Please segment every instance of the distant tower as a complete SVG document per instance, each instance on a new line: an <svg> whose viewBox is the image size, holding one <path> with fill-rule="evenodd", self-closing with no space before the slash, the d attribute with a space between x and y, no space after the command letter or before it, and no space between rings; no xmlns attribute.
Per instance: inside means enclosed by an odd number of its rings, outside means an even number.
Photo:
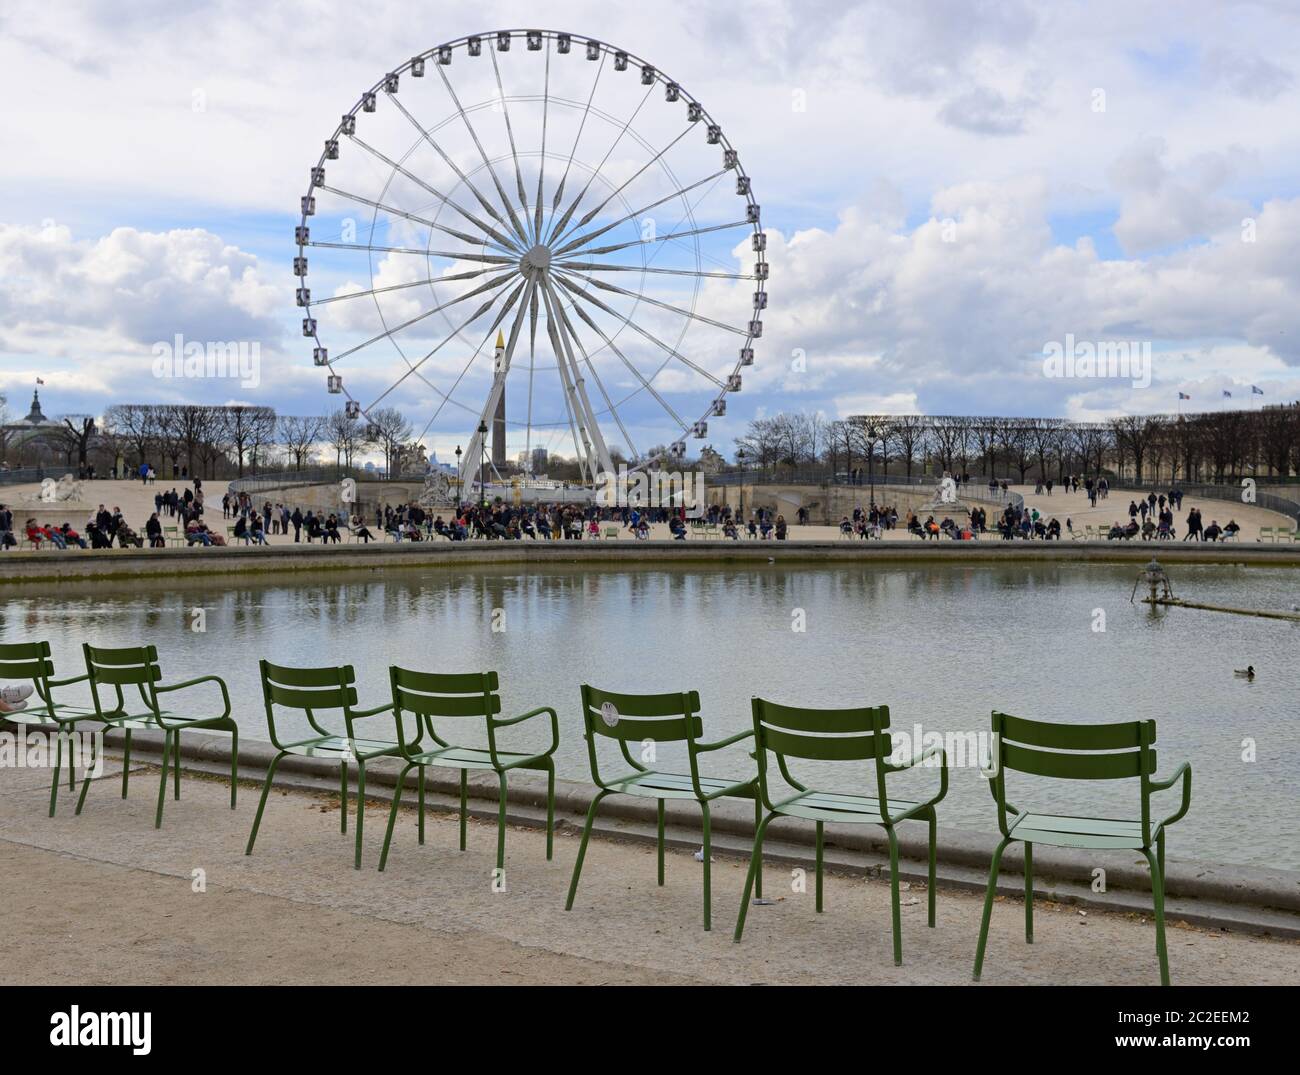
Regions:
<svg viewBox="0 0 1300 1075"><path fill-rule="evenodd" d="M506 462L506 405L504 384L501 385L501 392L496 407L492 427L492 442L491 453L493 466L499 473L503 473ZM494 371L497 377L502 376L505 353L505 342L503 333L499 330L496 342Z"/></svg>

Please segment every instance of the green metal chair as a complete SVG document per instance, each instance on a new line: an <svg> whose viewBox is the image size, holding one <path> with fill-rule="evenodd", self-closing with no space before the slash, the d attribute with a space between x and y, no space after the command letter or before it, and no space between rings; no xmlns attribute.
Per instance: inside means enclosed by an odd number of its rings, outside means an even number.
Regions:
<svg viewBox="0 0 1300 1075"><path fill-rule="evenodd" d="M823 911L824 823L869 823L885 828L890 850L893 951L895 965L902 964L897 825L906 820L923 820L929 823L928 926L935 926L936 805L945 797L948 785L947 757L942 747L928 748L906 763L892 764L887 759L893 754L888 706L830 710L787 707L756 697L751 699L761 805L767 811L756 831L754 848L733 939L740 942L756 874L761 885L761 849L768 826L776 817L795 817L816 822L816 912ZM786 760L790 758L824 762L841 761L870 762L875 778L875 796L811 790L794 778ZM886 775L907 770L933 757L941 759L939 794L920 802L891 798L887 792ZM774 754L780 776L794 793L775 798L769 779L767 753Z"/></svg>
<svg viewBox="0 0 1300 1075"><path fill-rule="evenodd" d="M236 806L238 754L238 726L231 717L231 704L226 683L219 676L207 675L164 686L155 646L104 648L82 644L95 712L82 719L101 724L105 732L118 729L125 731L122 783L122 799L127 797L129 783L131 738L134 729L160 730L165 732L155 827L161 826L169 763L173 769L174 798L180 799L180 735L183 730L204 729L229 732L232 737L231 760L231 810ZM218 684L224 711L218 716L187 716L162 707L159 696L209 682ZM76 808L77 815L81 813L91 781L88 772ZM139 707L132 701L129 706L123 687L136 686L140 700ZM100 691L105 688L112 688L114 702L107 708Z"/></svg>
<svg viewBox="0 0 1300 1075"><path fill-rule="evenodd" d="M68 735L75 731L76 722L91 715L84 707L74 707L53 701L53 688L88 680L88 675L84 674L60 680L52 679L54 668L48 641L29 643L0 644L0 681L10 682L27 680L33 684L34 692L25 709L3 714L0 718L27 729L36 728L45 731L55 743L55 751L49 810L49 817L55 814L64 742ZM69 749L68 784L70 791L76 788L75 764L76 756Z"/></svg>
<svg viewBox="0 0 1300 1075"><path fill-rule="evenodd" d="M558 716L552 707L539 707L514 718L502 719L497 673L442 674L414 671L394 666L389 668L400 755L406 762L398 778L378 870L385 868L405 778L412 767L418 769L418 843L424 844L424 812L426 769L431 766L452 768L460 770L460 849L466 848L467 812L467 777L470 769L496 772L499 782L497 869L504 868L505 824L507 800L507 773L518 769L544 771L547 775L547 860L553 855L555 772L553 757L559 741ZM551 744L544 752L511 752L498 749L497 732L543 714L550 714ZM484 718L488 744L486 749L455 746L439 736L433 720L437 718ZM408 738L403 711L414 717L414 738Z"/></svg>
<svg viewBox="0 0 1300 1075"><path fill-rule="evenodd" d="M600 789L589 806L565 908L572 909L591 829L599 802L611 794L627 794L657 799L658 819L658 885L664 885L665 859L665 803L667 799L694 800L700 805L703 821L703 929L711 929L711 832L710 803L722 797L754 798L757 807L757 789L754 777L738 780L700 776L698 756L742 741L753 736L748 730L714 743L700 742L702 727L698 692L645 695L628 695L599 690L584 683L581 688L584 729L593 781ZM650 770L630 756L628 742L686 743L690 773L680 774ZM632 772L611 778L602 778L595 746L599 735L616 741Z"/></svg>
<svg viewBox="0 0 1300 1075"><path fill-rule="evenodd" d="M347 833L349 761L357 764L357 803L354 868L360 869L361 862L365 798L365 763L375 758L400 755L401 747L396 741L362 738L356 735L354 724L356 720L392 711L392 702L370 709L356 709L355 673L351 665L336 667L294 668L275 665L263 659L259 663L269 737L278 752L269 766L245 852L251 856L267 799L280 762L285 756L323 757L336 760L340 763L341 831ZM282 742L275 723L275 706L302 713L314 734L302 739ZM322 725L317 718L319 711L337 709L343 712L345 732L338 735Z"/></svg>
<svg viewBox="0 0 1300 1075"><path fill-rule="evenodd" d="M1033 943L1032 844L1036 843L1086 850L1140 850L1150 865L1156 926L1157 952L1163 985L1169 984L1164 922L1164 879L1165 829L1183 817L1190 805L1191 767L1183 762L1167 781L1152 780L1156 767L1156 726L1153 720L1106 724L1056 724L1025 719L994 711L991 724L999 754L988 784L998 808L999 827L1003 838L993 855L974 967L974 980L980 978L1000 862L1004 850L1013 840L1024 843L1025 911L1026 943ZM1140 819L1091 818L1022 811L1006 799L1005 774L1009 770L1041 777L1075 780L1112 780L1137 778L1140 782ZM1182 779L1182 801L1179 811L1152 826L1150 808L1151 793L1168 789Z"/></svg>

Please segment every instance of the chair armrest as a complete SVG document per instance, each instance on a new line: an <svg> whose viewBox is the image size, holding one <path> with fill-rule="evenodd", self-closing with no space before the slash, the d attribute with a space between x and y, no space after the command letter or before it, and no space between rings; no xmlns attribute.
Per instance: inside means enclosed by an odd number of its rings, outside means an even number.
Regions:
<svg viewBox="0 0 1300 1075"><path fill-rule="evenodd" d="M360 710L351 710L349 715L352 719L372 716L387 712L393 712L393 704L390 702L370 709Z"/></svg>
<svg viewBox="0 0 1300 1075"><path fill-rule="evenodd" d="M221 677L214 675L205 675L189 680L166 685L156 685L154 689L155 693L163 693L180 690L207 682L215 682L219 687L223 702L224 711L218 719L229 718L231 713L231 703L226 683ZM166 722L159 717L159 724L167 728Z"/></svg>
<svg viewBox="0 0 1300 1075"><path fill-rule="evenodd" d="M519 724L538 715L548 714L551 728L551 746L540 757L550 756L558 748L559 738L558 715L552 707L542 706L514 717L505 719L491 718L495 729Z"/></svg>
<svg viewBox="0 0 1300 1075"><path fill-rule="evenodd" d="M696 752L705 752L717 750L754 737L754 733L751 729L736 734L722 740L710 743L695 743ZM752 751L750 756L754 757Z"/></svg>
<svg viewBox="0 0 1300 1075"><path fill-rule="evenodd" d="M1160 828L1168 827L1183 817L1187 812L1190 806L1191 780L1191 768L1190 763L1183 762L1168 780L1162 781L1150 781L1149 786L1149 791L1162 791L1170 788L1181 779L1182 783L1182 795L1180 807L1177 812L1164 820L1160 824Z"/></svg>
<svg viewBox="0 0 1300 1075"><path fill-rule="evenodd" d="M929 799L917 804L896 818L890 818L887 809L887 802L881 802L882 816L892 823L907 819L938 803L946 796L949 778L949 768L946 752L942 746L934 746L923 751L908 762L898 765L883 762L885 775L891 772L904 771L912 768L923 761L937 755L941 760L941 769L940 788L937 794Z"/></svg>
<svg viewBox="0 0 1300 1075"><path fill-rule="evenodd" d="M52 679L47 681L49 687L53 687L64 686L87 680L89 679L89 673L82 673L82 674L64 679Z"/></svg>

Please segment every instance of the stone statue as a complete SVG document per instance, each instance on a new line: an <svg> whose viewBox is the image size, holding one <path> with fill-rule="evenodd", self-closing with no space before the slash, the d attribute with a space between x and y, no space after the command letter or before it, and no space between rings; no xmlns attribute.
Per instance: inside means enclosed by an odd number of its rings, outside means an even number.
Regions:
<svg viewBox="0 0 1300 1075"><path fill-rule="evenodd" d="M50 477L43 479L38 493L27 498L29 502L50 503L75 502L81 499L81 483L74 478L72 474L66 474L56 481Z"/></svg>
<svg viewBox="0 0 1300 1075"><path fill-rule="evenodd" d="M959 501L957 483L948 472L945 472L937 486L934 499L936 503L956 505Z"/></svg>
<svg viewBox="0 0 1300 1075"><path fill-rule="evenodd" d="M439 469L428 467L425 472L423 489L418 499L419 505L427 509L449 504L453 502L451 482L447 474Z"/></svg>

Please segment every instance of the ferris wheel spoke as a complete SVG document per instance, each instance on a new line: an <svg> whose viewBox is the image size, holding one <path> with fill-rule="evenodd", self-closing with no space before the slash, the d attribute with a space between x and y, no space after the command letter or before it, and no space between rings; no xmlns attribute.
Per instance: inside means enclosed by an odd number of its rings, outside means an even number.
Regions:
<svg viewBox="0 0 1300 1075"><path fill-rule="evenodd" d="M595 382L608 410L618 427L633 458L639 456L631 436L610 397L588 352L581 342L568 316L558 295L548 282L546 287L563 329L572 343L581 353L588 369Z"/></svg>
<svg viewBox="0 0 1300 1075"><path fill-rule="evenodd" d="M449 332L441 341L405 372L369 406L367 410L375 406L395 390L410 376L417 373L421 366L436 354L462 331L491 310L496 299L491 299L484 303L467 318ZM521 282L508 298L498 317L497 324L505 315L517 300L526 285Z"/></svg>
<svg viewBox="0 0 1300 1075"><path fill-rule="evenodd" d="M661 205L684 195L706 183L714 182L726 173L724 169L678 189L669 194L585 235L556 251L556 256L570 252L580 252L583 246L601 235L624 223L642 216ZM626 243L622 246L637 245L634 243ZM639 240L643 242L654 240Z"/></svg>
<svg viewBox="0 0 1300 1075"><path fill-rule="evenodd" d="M573 307L580 318L592 329L620 360L624 365L683 431L689 429L688 425L636 367L623 353L616 344L579 304L575 303Z"/></svg>
<svg viewBox="0 0 1300 1075"><path fill-rule="evenodd" d="M590 272L629 272L676 275L699 278L714 278L738 280L753 280L757 278L752 274L731 273L682 269L673 269L636 265L615 265L592 262L556 262L555 267L559 270Z"/></svg>
<svg viewBox="0 0 1300 1075"><path fill-rule="evenodd" d="M600 61L597 65L596 75L591 88L566 165L564 172L553 196L551 208L553 213L557 211L561 202L566 182L587 120L590 115L595 94L605 67L605 56L602 52Z"/></svg>
<svg viewBox="0 0 1300 1075"><path fill-rule="evenodd" d="M488 214L508 230L510 226L497 209L450 157L419 122L402 104L394 95L392 102L444 162L457 176ZM512 239L507 247L521 253L523 248Z"/></svg>
<svg viewBox="0 0 1300 1075"><path fill-rule="evenodd" d="M433 187L397 162L392 160L357 137L353 135L349 137L353 142L438 199L444 204L449 206L493 239L505 249L514 249L514 244L510 239L462 207L455 201Z"/></svg>
<svg viewBox="0 0 1300 1075"><path fill-rule="evenodd" d="M478 358L487 342L492 339L492 333L496 331L509 313L517 296L512 296L488 327L479 344L472 353L453 383L450 389L445 393L438 391L443 400L438 406L421 433L421 438L426 434L440 415L446 403L454 403L470 413L476 413L474 409L465 404L456 402L452 397L473 364Z"/></svg>
<svg viewBox="0 0 1300 1075"><path fill-rule="evenodd" d="M574 250L572 254L588 257L609 254L633 247L673 241L718 231L741 227L753 227L750 222L742 220L725 224L701 227L679 232L673 232L597 248Z"/></svg>
<svg viewBox="0 0 1300 1075"><path fill-rule="evenodd" d="M326 185L322 185L318 188L341 197L411 221L452 236L474 247L483 245L482 239L437 223L438 222L356 194Z"/></svg>
<svg viewBox="0 0 1300 1075"><path fill-rule="evenodd" d="M533 227L534 240L540 241L543 221L543 201L549 110L550 63L551 52L548 48L545 54L545 67L541 140L541 150L539 158L539 171Z"/></svg>
<svg viewBox="0 0 1300 1075"><path fill-rule="evenodd" d="M552 240L552 244L562 241L569 234L589 224L613 199L621 194L627 187L658 162L692 130L694 125L692 124L684 128L677 136L654 155L598 205ZM558 248L557 253L562 253L574 248L574 243Z"/></svg>
<svg viewBox="0 0 1300 1075"><path fill-rule="evenodd" d="M441 64L435 66L461 119L477 149L504 207L509 216L513 230L525 247L530 245L528 237L515 212L512 203L505 193L495 169L490 162L474 127L444 71Z"/></svg>
<svg viewBox="0 0 1300 1075"><path fill-rule="evenodd" d="M743 337L748 337L748 328L738 328L694 312L654 298L645 292L626 289L605 281L601 281L581 274L575 274L579 278L602 290L630 297L650 304L688 319L698 321Z"/></svg>
<svg viewBox="0 0 1300 1075"><path fill-rule="evenodd" d="M314 307L360 297L371 296L417 287L480 277L495 270L490 267L437 277L431 277L414 281L336 295L312 301Z"/></svg>
<svg viewBox="0 0 1300 1075"><path fill-rule="evenodd" d="M592 182L604 167L648 99L654 88L652 84L647 90L630 117L622 126L610 147L598 165L593 169L584 186L575 199L571 202L558 222L553 227L546 244L553 245L558 237L566 229L573 214L588 192Z"/></svg>
<svg viewBox="0 0 1300 1075"><path fill-rule="evenodd" d="M622 315L563 275L556 274L555 279L568 290L585 298L592 304L649 340L672 357L677 359L721 389L725 383L665 343L652 333L626 316Z"/></svg>
<svg viewBox="0 0 1300 1075"><path fill-rule="evenodd" d="M332 357L332 363L356 353L381 340L388 339L397 333L431 316L479 294L500 288L515 278L515 273L507 273L462 295L423 312L408 320Z"/></svg>
<svg viewBox="0 0 1300 1075"><path fill-rule="evenodd" d="M439 257L451 260L461 260L503 265L516 263L519 258L512 256L478 254L406 247L398 247L381 245L335 242L311 240L303 245L313 247L348 250L359 252L410 254L425 257Z"/></svg>
<svg viewBox="0 0 1300 1075"><path fill-rule="evenodd" d="M508 106L495 49L488 49L491 58L514 167L517 183L517 190L521 207L527 221L528 205L517 148L509 113ZM535 242L535 237L525 228L529 241Z"/></svg>

